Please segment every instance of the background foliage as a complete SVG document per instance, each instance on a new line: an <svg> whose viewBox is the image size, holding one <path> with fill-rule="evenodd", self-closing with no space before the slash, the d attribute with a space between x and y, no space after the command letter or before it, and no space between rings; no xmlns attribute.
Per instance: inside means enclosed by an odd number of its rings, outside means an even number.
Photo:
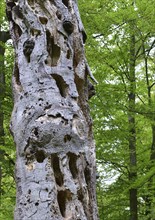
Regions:
<svg viewBox="0 0 155 220"><path fill-rule="evenodd" d="M15 149L13 141L9 131L9 125L10 117L12 109L12 102L11 79L11 74L13 66L13 52L11 43L9 41L5 44L1 40L0 47L5 49L5 54L0 54L0 111L0 128L5 131L1 132L0 143L0 219L2 220L6 219L9 220L13 219L13 212L15 201L15 183L14 179ZM0 27L1 37L4 32L8 34L8 26L5 15L5 2L1 0L0 15ZM1 48L0 51L3 52Z"/></svg>
<svg viewBox="0 0 155 220"><path fill-rule="evenodd" d="M138 219L155 219L154 202L154 176L155 172L154 161L155 144L154 115L155 102L154 83L155 77L154 72L155 68L154 63L155 30L154 28L155 20L154 1L137 0L135 1L108 1L104 0L94 1L89 1L80 0L80 4L82 19L86 28L88 36L88 40L86 46L86 52L93 72L99 83L96 87L96 95L91 101L91 110L94 122L94 130L97 149L97 164L100 175L98 182L98 202L100 219L130 219L131 215L130 208L132 201L129 195L130 189L134 189L138 192L137 197ZM130 115L134 118L135 133L131 135L131 129L129 127ZM135 148L133 153L129 146L129 141L132 135L135 139ZM131 94L134 95L135 100L133 108L130 108ZM135 156L136 165L133 169L132 162L133 156ZM131 73L134 71L135 77L133 81ZM135 172L135 178L129 178ZM131 45L134 46L134 54L132 51ZM135 91L131 93L131 88ZM131 62L132 58L134 62Z"/></svg>

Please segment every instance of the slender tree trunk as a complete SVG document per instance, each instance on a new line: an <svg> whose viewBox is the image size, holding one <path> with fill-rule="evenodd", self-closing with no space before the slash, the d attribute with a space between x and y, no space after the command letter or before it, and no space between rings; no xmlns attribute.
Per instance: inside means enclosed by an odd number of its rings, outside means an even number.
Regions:
<svg viewBox="0 0 155 220"><path fill-rule="evenodd" d="M137 167L136 148L136 134L135 115L135 94L136 88L135 69L135 45L134 26L134 21L130 23L131 34L130 37L130 71L129 80L130 84L129 101L128 121L129 125L129 142L130 162L130 169L129 178L131 185L134 183L137 177ZM131 188L129 191L130 203L130 220L137 220L138 218L138 213L137 208L138 204L137 199L137 189L132 187Z"/></svg>
<svg viewBox="0 0 155 220"><path fill-rule="evenodd" d="M155 202L154 204L155 189L154 182L155 180L153 175L148 181L148 186L147 193L148 193L145 197L146 206L146 210L145 215L146 213L147 220L155 220L155 213L154 208ZM154 166L155 162L155 124L153 125L152 123L152 141L150 157L150 165L149 167L151 170L152 166Z"/></svg>
<svg viewBox="0 0 155 220"><path fill-rule="evenodd" d="M4 64L4 57L5 49L1 44L0 46L0 146L4 146L5 143L4 138L4 120L3 103L5 95L5 81ZM9 37L9 32L1 31L0 32L0 42L4 43L8 40L10 36ZM2 169L0 164L0 204L1 204L2 186ZM2 162L3 160L5 151L0 149L0 161Z"/></svg>
<svg viewBox="0 0 155 220"><path fill-rule="evenodd" d="M149 200L151 201L149 203L150 217L151 215L150 220L155 220L155 208L154 210L155 204L154 200L155 194L155 185L154 187L155 181L155 176L151 176L153 177L149 180L148 187L148 189L151 194L149 195L151 195ZM153 166L154 168L155 162L155 118L154 118L152 126L152 138L151 153L150 158L151 166Z"/></svg>
<svg viewBox="0 0 155 220"><path fill-rule="evenodd" d="M3 100L4 98L5 86L4 73L2 68L4 68L4 64L2 64L3 61L2 60L4 55L4 51L5 51L3 47L1 45L0 48L0 145L3 146L4 146L4 130L3 123L4 119L3 110ZM0 205L1 203L2 187L2 169L0 164ZM4 156L4 151L0 149L0 161L2 161Z"/></svg>
<svg viewBox="0 0 155 220"><path fill-rule="evenodd" d="M145 68L145 72L147 89L148 101L148 108L150 112L151 110L150 118L152 118L151 123L152 137L152 141L150 151L150 162L149 169L151 169L155 162L155 116L154 111L155 107L154 98L154 91L152 95L152 89L154 89L154 84L150 85L149 75L148 68L148 60L149 52L147 55L146 52L145 45L143 41L143 49ZM155 193L154 180L154 176L148 180L148 193L145 197L146 207L146 211L145 213L148 220L153 220L155 219L154 214L154 197Z"/></svg>
<svg viewBox="0 0 155 220"><path fill-rule="evenodd" d="M4 119L3 108L3 103L5 95L5 81L4 64L4 56L5 50L4 46L0 45L0 145L4 145L4 128L3 123ZM0 31L0 42L5 43L6 43L6 42L10 37L9 32L1 31Z"/></svg>
<svg viewBox="0 0 155 220"><path fill-rule="evenodd" d="M7 14L10 21L10 29L15 49L15 61L13 77L14 106L11 123L11 129L13 134L17 152L16 171L17 196L15 214L14 216L15 220L28 220L71 219L94 220L98 219L97 214L95 184L96 180L95 157L95 148L92 133L92 123L89 112L88 102L88 87L92 91L93 87L88 81L87 76L93 78L85 57L83 44L86 38L79 14L76 0L19 0L18 4L7 1Z"/></svg>

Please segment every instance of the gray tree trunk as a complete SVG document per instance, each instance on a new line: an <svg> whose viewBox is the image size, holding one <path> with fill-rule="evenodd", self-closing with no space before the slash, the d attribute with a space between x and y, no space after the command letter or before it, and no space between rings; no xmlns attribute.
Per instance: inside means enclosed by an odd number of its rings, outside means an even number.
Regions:
<svg viewBox="0 0 155 220"><path fill-rule="evenodd" d="M97 213L95 186L96 179L95 156L95 147L92 132L92 123L89 112L88 99L93 93L93 87L89 82L87 78L89 76L93 79L86 60L83 46L86 36L79 14L76 0L20 0L18 1L7 1L7 13L10 24L10 30L14 45L15 51L15 60L13 78L14 108L12 113L11 128L16 146L17 155L16 166L16 174L17 194L15 214L15 220L41 220L50 219L59 220L63 219L70 220L78 219L85 220L98 220Z"/></svg>

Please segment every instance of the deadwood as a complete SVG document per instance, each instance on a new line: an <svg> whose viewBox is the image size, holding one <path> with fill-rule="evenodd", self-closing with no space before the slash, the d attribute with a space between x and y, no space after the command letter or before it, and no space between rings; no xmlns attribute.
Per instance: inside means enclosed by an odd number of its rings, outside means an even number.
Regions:
<svg viewBox="0 0 155 220"><path fill-rule="evenodd" d="M86 60L84 50L84 43L86 39L86 35L80 17L76 0L21 0L17 1L7 1L7 15L10 22L10 32L13 40L15 51L15 60L13 76L14 107L12 115L11 128L16 146L17 155L16 166L17 200L16 198L15 220L41 220L50 219L59 220L63 219L80 220L94 220L98 219L97 212L95 190L96 175L95 162L95 147L92 134L92 123L89 112L88 100L94 92L94 88L89 82L88 77L93 78Z"/></svg>

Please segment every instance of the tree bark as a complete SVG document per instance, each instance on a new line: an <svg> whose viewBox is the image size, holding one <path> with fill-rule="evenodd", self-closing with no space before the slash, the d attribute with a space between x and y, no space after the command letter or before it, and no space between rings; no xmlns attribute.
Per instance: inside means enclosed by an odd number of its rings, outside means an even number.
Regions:
<svg viewBox="0 0 155 220"><path fill-rule="evenodd" d="M91 93L93 87L88 80L88 76L93 78L86 60L84 50L84 44L86 36L80 17L76 0L19 0L18 3L7 1L7 14L10 21L10 30L14 45L15 51L15 60L13 78L14 108L12 113L11 128L16 146L17 155L16 166L16 173L17 195L15 212L14 216L15 220L28 220L71 219L94 220L98 219L96 201L96 193L95 184L96 180L95 157L95 147L92 132L92 121L90 117L88 103L89 89Z"/></svg>

